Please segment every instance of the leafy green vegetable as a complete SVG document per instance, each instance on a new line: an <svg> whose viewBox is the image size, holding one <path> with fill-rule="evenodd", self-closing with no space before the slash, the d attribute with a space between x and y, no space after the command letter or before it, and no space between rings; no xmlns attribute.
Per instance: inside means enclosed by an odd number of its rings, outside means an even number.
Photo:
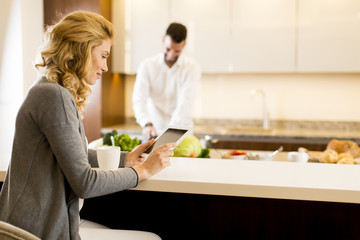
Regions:
<svg viewBox="0 0 360 240"><path fill-rule="evenodd" d="M124 134L123 134L119 136L114 136L115 147L116 146L120 146L121 150L124 151L132 151L135 147L141 143L136 137L133 139L131 139L128 135Z"/></svg>
<svg viewBox="0 0 360 240"><path fill-rule="evenodd" d="M199 157L201 154L201 146L199 140L194 136L190 136L192 135L185 137L183 141L174 149L174 157Z"/></svg>
<svg viewBox="0 0 360 240"><path fill-rule="evenodd" d="M209 148L205 148L201 150L201 154L200 154L199 158L210 158L209 153L210 155L210 149Z"/></svg>
<svg viewBox="0 0 360 240"><path fill-rule="evenodd" d="M115 146L119 146L121 149L121 151L131 151L137 146L142 143L141 142L136 136L134 139L129 138L131 137L125 134L119 135L118 136L118 132L115 130L111 131L113 132L106 133L103 137L103 144L111 146L112 144L111 140L111 136L115 137L114 138L114 142Z"/></svg>
<svg viewBox="0 0 360 240"><path fill-rule="evenodd" d="M112 144L111 140L111 136L113 136L113 137L119 134L118 133L116 130L112 130L112 132L110 132L106 133L103 137L103 143L104 145L108 145L111 146Z"/></svg>

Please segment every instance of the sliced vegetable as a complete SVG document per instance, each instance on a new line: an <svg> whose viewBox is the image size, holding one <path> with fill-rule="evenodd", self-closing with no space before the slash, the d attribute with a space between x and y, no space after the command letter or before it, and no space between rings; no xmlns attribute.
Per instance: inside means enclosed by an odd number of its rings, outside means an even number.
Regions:
<svg viewBox="0 0 360 240"><path fill-rule="evenodd" d="M239 150L233 150L229 152L229 155L235 156L238 155L246 155L246 152Z"/></svg>

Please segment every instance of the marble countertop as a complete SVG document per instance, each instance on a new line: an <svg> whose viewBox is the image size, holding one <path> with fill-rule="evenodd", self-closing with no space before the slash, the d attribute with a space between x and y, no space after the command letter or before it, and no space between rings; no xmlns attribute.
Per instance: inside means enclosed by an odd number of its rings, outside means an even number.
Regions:
<svg viewBox="0 0 360 240"><path fill-rule="evenodd" d="M315 163L311 162L305 163L287 162L287 152L281 152L276 155L273 161L220 159L220 156L229 150L217 150L211 153L213 158L208 159L194 158L171 158L171 165L148 180L140 182L133 190L144 191L154 191L180 193L202 194L232 196L284 199L316 201L354 203L360 203L360 165L350 165ZM6 173L5 171L0 171L0 181L3 181Z"/></svg>
<svg viewBox="0 0 360 240"><path fill-rule="evenodd" d="M233 196L287 199L317 201L354 203L360 203L360 165L323 164L315 163L299 163L283 161L228 160L221 159L171 158L171 166L162 171L148 180L142 182L133 190L155 191L181 193L203 194Z"/></svg>

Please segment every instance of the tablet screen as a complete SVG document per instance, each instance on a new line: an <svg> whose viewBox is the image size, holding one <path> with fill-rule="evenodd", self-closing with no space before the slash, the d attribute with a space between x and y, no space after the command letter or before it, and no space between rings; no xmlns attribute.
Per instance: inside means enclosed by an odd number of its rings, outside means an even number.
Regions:
<svg viewBox="0 0 360 240"><path fill-rule="evenodd" d="M145 153L150 153L153 149L165 144L174 142L178 142L176 143L179 144L185 136L188 131L189 130L184 129L170 128L169 127L166 131L156 138L154 143L147 148L144 152Z"/></svg>

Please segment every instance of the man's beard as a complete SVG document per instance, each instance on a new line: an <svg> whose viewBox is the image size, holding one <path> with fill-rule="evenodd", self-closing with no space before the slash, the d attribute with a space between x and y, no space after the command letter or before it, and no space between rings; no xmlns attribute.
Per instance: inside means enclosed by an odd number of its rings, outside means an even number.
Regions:
<svg viewBox="0 0 360 240"><path fill-rule="evenodd" d="M167 60L167 57L165 52L164 57L164 61L167 63L172 65L175 64L178 59L178 57L177 57L173 60L171 61Z"/></svg>

